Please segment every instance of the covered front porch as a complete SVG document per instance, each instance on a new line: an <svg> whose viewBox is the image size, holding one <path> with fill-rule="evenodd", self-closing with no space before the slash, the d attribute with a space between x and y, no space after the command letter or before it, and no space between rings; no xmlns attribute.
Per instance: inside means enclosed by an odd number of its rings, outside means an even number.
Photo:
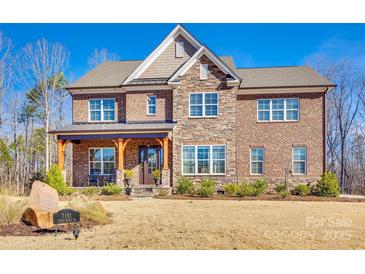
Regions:
<svg viewBox="0 0 365 274"><path fill-rule="evenodd" d="M58 145L58 167L65 175L65 150L68 145L72 143L72 187L102 186L111 183L116 183L125 187L125 182L124 173L127 169L132 171L133 176L131 181L134 187L143 186L154 185L155 181L153 177L152 172L159 169L161 173L160 187L171 187L172 150L172 139L169 131L162 132L113 133L100 133L100 132L84 134L75 133L57 133Z"/></svg>

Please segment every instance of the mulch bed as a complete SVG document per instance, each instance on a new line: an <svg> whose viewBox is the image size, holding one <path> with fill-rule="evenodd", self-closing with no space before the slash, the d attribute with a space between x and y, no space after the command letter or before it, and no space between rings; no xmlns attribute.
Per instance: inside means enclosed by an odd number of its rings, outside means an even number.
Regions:
<svg viewBox="0 0 365 274"><path fill-rule="evenodd" d="M339 198L341 197L330 197L308 196L303 197L298 195L291 195L285 198L281 198L281 196L276 194L263 194L259 196L249 197L243 197L233 196L221 194L214 195L210 197L204 197L192 195L173 194L173 195L165 197L156 197L154 198L161 199L186 200L238 200L242 201L247 200L253 200L276 201L305 201L328 202L365 202L365 199Z"/></svg>
<svg viewBox="0 0 365 274"><path fill-rule="evenodd" d="M48 235L55 232L54 230L40 229L37 228L33 226L25 224L22 222L15 224L8 224L0 225L0 236L39 236ZM73 231L74 227L73 225L62 225L58 227L58 233L69 233Z"/></svg>
<svg viewBox="0 0 365 274"><path fill-rule="evenodd" d="M129 196L125 195L94 195L92 196L85 196L91 201L126 201L130 200ZM62 201L70 201L76 197L74 196L59 196L59 200Z"/></svg>

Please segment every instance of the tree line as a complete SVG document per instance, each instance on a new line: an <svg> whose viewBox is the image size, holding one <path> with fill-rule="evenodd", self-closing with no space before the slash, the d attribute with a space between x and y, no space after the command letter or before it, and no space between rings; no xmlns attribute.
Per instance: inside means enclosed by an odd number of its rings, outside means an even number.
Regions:
<svg viewBox="0 0 365 274"><path fill-rule="evenodd" d="M46 133L53 128L59 127L68 122L66 118L70 107L69 96L65 88L69 82L66 76L70 55L69 51L64 44L50 42L45 39L41 39L27 44L18 50L11 39L0 32L0 187L10 188L19 193L24 193L32 180L42 178L49 169L52 163L57 162L57 140L51 135ZM117 55L105 49L95 49L87 60L91 69L104 61L120 59Z"/></svg>
<svg viewBox="0 0 365 274"><path fill-rule="evenodd" d="M13 188L23 193L33 179L41 178L49 168L51 164L56 162L57 148L56 139L47 133L50 129L64 125L67 121L65 117L70 108L69 96L65 88L69 81L66 75L70 56L69 50L64 44L50 42L42 38L17 49L12 40L0 31L0 185ZM319 56L311 65L322 75L338 86L326 94L326 156L327 170L337 173L343 193L360 193L365 194L365 77L364 68L345 60L331 62ZM95 49L87 61L91 69L104 61L120 59L118 55L105 49Z"/></svg>

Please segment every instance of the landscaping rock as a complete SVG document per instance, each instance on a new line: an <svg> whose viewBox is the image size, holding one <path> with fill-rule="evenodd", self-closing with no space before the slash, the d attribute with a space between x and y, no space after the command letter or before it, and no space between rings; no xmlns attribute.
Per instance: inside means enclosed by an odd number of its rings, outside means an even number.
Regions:
<svg viewBox="0 0 365 274"><path fill-rule="evenodd" d="M32 188L29 196L28 203L28 207L35 208L39 209L43 211L56 212L59 210L59 200L57 191L48 185L40 181L34 181L32 185Z"/></svg>
<svg viewBox="0 0 365 274"><path fill-rule="evenodd" d="M48 185L40 181L33 182L31 192L28 201L28 206L24 213L23 212L22 221L30 224L33 226L43 229L49 229L54 226L53 221L53 214L59 210L59 204L58 195L57 191Z"/></svg>

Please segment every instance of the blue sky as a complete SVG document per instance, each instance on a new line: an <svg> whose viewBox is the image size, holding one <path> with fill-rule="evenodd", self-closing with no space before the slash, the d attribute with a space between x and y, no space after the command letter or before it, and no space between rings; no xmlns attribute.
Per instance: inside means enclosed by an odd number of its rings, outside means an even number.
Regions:
<svg viewBox="0 0 365 274"><path fill-rule="evenodd" d="M206 45L218 55L229 55L233 56L237 67L251 67L301 65L305 63L317 54L325 55L332 59L348 58L362 65L365 64L365 24L183 24L200 42ZM0 24L0 30L12 39L19 49L27 43L42 38L55 42L63 43L70 50L70 61L67 74L71 80L75 80L88 71L87 60L94 48L106 48L118 54L122 60L137 59L144 59L163 39L173 28L176 24Z"/></svg>

